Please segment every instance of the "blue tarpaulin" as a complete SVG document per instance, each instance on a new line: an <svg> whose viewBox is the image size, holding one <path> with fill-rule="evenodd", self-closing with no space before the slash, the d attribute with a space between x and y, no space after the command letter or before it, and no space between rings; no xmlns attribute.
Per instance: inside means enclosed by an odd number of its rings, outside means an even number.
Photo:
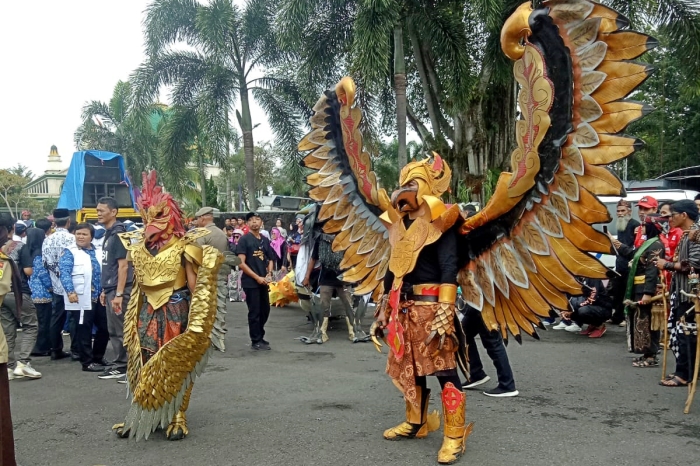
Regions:
<svg viewBox="0 0 700 466"><path fill-rule="evenodd" d="M126 184L131 190L131 182L126 174L123 156L119 154L105 151L91 150L87 151L74 152L58 203L57 207L72 210L78 210L82 208L83 196L83 188L85 177L85 156L90 155L98 159L106 161L118 158L118 162L120 170L120 182Z"/></svg>

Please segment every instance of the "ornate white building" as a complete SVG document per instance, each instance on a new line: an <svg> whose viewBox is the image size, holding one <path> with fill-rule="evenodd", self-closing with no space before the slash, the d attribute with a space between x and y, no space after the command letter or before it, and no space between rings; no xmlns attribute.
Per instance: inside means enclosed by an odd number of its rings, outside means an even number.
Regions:
<svg viewBox="0 0 700 466"><path fill-rule="evenodd" d="M48 158L47 168L43 174L26 185L25 188L31 197L38 200L53 199L57 199L60 195L62 186L66 177L67 170L64 166L56 146L52 144Z"/></svg>

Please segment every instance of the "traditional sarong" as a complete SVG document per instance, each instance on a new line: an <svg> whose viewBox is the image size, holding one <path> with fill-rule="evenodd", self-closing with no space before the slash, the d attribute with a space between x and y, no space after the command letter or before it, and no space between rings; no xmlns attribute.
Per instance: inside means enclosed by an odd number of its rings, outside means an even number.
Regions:
<svg viewBox="0 0 700 466"><path fill-rule="evenodd" d="M400 309L406 310L398 312L398 319L404 329L404 355L399 361L391 350L389 353L386 371L397 386L403 393L406 399L416 406L420 404L416 391L415 376L439 375L443 372L454 370L457 366L455 353L458 349L452 339L446 338L442 349L438 351L439 337L434 338L426 347L425 342L431 332L431 326L438 303L434 303L406 301L400 303Z"/></svg>
<svg viewBox="0 0 700 466"><path fill-rule="evenodd" d="M181 290L173 294L168 302L156 310L146 301L142 307L140 312L138 326L139 338L143 363L147 362L159 349L169 341L181 334L187 329L190 295L189 291Z"/></svg>

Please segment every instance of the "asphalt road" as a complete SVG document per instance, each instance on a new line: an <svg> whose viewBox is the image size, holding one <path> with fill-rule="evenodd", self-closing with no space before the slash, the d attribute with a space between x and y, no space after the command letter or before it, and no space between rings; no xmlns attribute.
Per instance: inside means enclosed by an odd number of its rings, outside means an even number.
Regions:
<svg viewBox="0 0 700 466"><path fill-rule="evenodd" d="M248 347L245 306L237 303L230 308L226 354L216 353L194 389L187 417L191 435L181 442L168 442L161 431L140 442L117 438L111 431L112 424L122 421L128 407L124 385L81 372L77 363L36 359L33 365L44 374L42 380L15 380L10 383L17 455L19 465L249 465L391 465L422 466L435 464L442 437L439 431L422 440L389 442L382 439L383 430L403 420L405 405L384 371L386 356L378 354L371 344L353 344L347 341L344 323L335 321L327 344L306 346L293 338L308 334L310 327L298 306L273 310L267 329L272 352L252 352ZM631 368L631 354L626 352L623 329L615 327L600 341L560 331L545 331L540 342L527 338L521 347L513 341L508 350L520 394L517 398L493 399L472 391L467 398L467 418L476 423L460 465L683 465L700 463L700 398L689 415L681 414L687 390L659 387L660 369ZM439 405L439 385L431 378L434 406ZM487 370L495 381L495 372L482 348Z"/></svg>

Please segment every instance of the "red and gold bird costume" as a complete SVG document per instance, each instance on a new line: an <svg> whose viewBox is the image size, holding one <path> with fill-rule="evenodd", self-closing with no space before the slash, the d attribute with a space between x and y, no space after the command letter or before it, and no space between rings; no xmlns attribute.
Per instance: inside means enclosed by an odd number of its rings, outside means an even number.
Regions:
<svg viewBox="0 0 700 466"><path fill-rule="evenodd" d="M134 282L132 296L124 319L124 343L128 353L127 379L132 401L125 422L112 427L121 437L146 438L159 427L166 429L166 437L171 440L183 439L188 433L185 415L195 377L202 373L213 345L220 344L224 337L214 329L217 318L216 276L223 257L214 247L197 245L196 239L209 233L207 229L195 229L186 233L182 223L182 212L172 197L157 184L155 171L143 175L143 188L137 195L137 204L144 223L143 230L119 234L134 268Z"/></svg>
<svg viewBox="0 0 700 466"><path fill-rule="evenodd" d="M590 252L610 253L610 239L593 228L593 224L610 222L609 212L596 195L625 196L622 182L605 166L625 158L641 147L641 140L620 134L630 123L646 114L650 108L624 98L649 76L651 68L631 61L657 45L652 37L625 30L629 21L612 9L588 0L552 0L533 10L530 2L522 4L506 22L501 33L502 51L515 62L513 70L520 87L518 103L522 115L515 126L518 145L511 155L511 171L501 174L494 195L479 213L463 221L456 206L448 207L439 199L451 184L451 170L439 156L405 165L400 174L400 187L391 197L379 187L360 134L361 109L355 105L355 83L344 77L333 91L327 91L314 106L310 133L300 142L299 149L308 152L302 163L315 172L307 177L310 198L323 203L318 220L325 221L324 232L335 235L333 251L344 251L342 280L355 284L355 294L373 293L378 306L378 320L372 328L373 335L385 336L390 349L387 371L406 398L406 421L383 434L388 439L424 437L437 426L428 414L425 387L417 387L418 378L453 370L463 359L454 305L457 282L461 286L466 303L481 311L486 327L520 339L521 330L537 338L536 328L552 308L567 310L567 294L578 295L582 289L574 276L605 278L607 270ZM472 425L466 425L465 392L443 383L444 438L437 462L450 465L462 454ZM441 266L435 269L435 256L442 253L450 243L459 266L455 279ZM416 277L432 276L438 281L416 281ZM455 243L442 241L456 235Z"/></svg>

